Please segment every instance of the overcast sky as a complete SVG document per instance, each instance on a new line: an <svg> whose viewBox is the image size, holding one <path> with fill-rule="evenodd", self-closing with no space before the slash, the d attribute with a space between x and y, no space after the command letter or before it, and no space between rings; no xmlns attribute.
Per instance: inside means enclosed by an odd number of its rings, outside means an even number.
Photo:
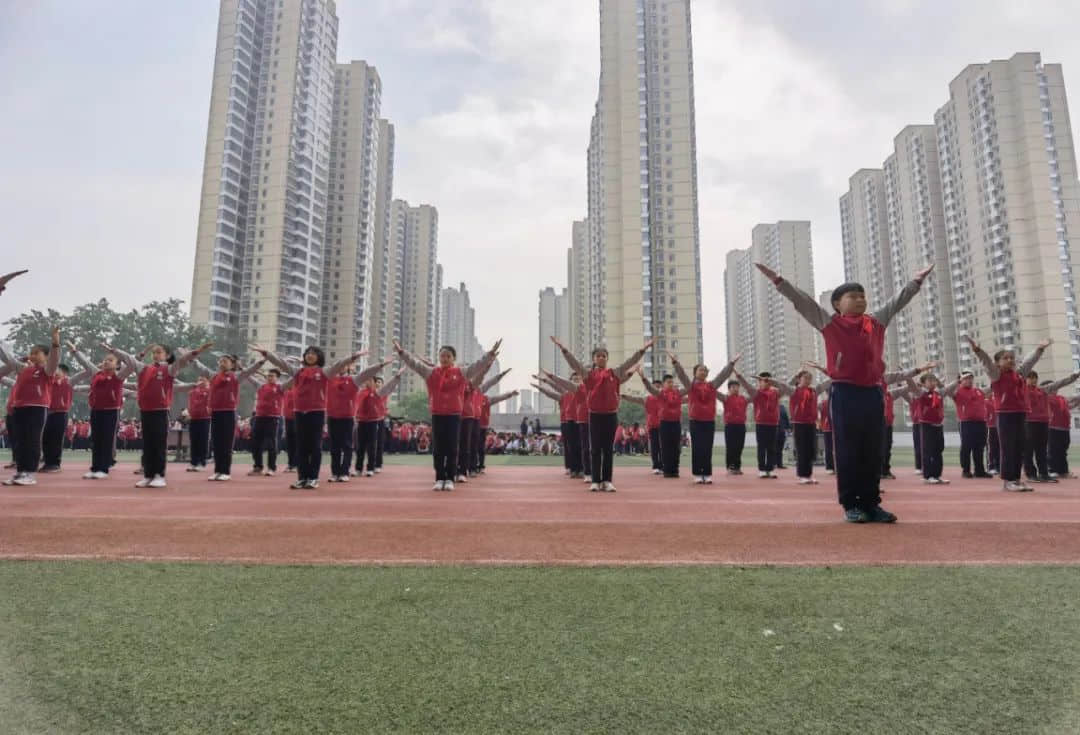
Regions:
<svg viewBox="0 0 1080 735"><path fill-rule="evenodd" d="M32 268L0 298L0 321L30 307L68 309L105 295L120 309L167 297L189 299L218 3L212 0L171 3L140 0L0 0L0 138L5 142L0 171L0 238L4 269ZM1070 97L1080 100L1080 3L1042 2L1027 8L1011 0L834 0L695 0L693 19L706 360L715 366L726 358L723 317L724 253L748 246L753 224L780 219L811 219L818 292L841 280L838 199L856 168L880 166L904 124L928 122L947 97L947 84L966 64L1009 56L1016 51L1041 51L1046 63L1063 63ZM382 114L396 124L395 196L439 208L439 253L447 286L465 280L477 311L478 337L486 343L505 336L503 365L516 368L510 387L521 387L537 362L537 293L547 285L563 287L572 220L585 216L585 154L600 65L596 0L340 0L338 59L375 63L383 81Z"/></svg>

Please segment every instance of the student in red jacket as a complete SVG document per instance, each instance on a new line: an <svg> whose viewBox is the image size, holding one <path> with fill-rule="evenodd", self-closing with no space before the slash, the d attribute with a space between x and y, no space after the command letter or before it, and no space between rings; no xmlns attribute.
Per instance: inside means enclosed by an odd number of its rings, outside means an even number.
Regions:
<svg viewBox="0 0 1080 735"><path fill-rule="evenodd" d="M473 443L474 449L474 474L485 474L487 438L490 426L491 407L519 394L515 391L505 393L491 397L486 395L486 391L495 385L491 378L486 384L481 386L479 404L477 434Z"/></svg>
<svg viewBox="0 0 1080 735"><path fill-rule="evenodd" d="M998 474L1000 470L1000 445L996 419L996 411L994 405L992 390L988 388L982 390L985 400L985 413L988 427L987 450L987 473L992 476Z"/></svg>
<svg viewBox="0 0 1080 735"><path fill-rule="evenodd" d="M1031 370L1027 375L1028 411L1025 429L1025 473L1028 479L1035 482L1057 482L1056 478L1051 476L1048 455L1049 429L1051 422L1050 396L1062 388L1076 381L1080 373L1076 373L1056 382L1046 381L1039 385L1037 371Z"/></svg>
<svg viewBox="0 0 1080 735"><path fill-rule="evenodd" d="M730 379L727 384L727 393L718 393L717 398L724 406L725 464L728 474L733 475L742 475L741 464L743 450L745 445L746 427L746 414L749 403L746 397L741 394L741 383L736 379Z"/></svg>
<svg viewBox="0 0 1080 735"><path fill-rule="evenodd" d="M239 395L239 385L260 369L266 361L265 356L239 372L239 358L235 355L220 355L218 362L218 370L214 373L196 360L193 364L209 381L209 406L211 413L211 440L213 448L215 465L214 471L207 480L214 481L231 481L231 470L235 438L237 438L237 418L236 413Z"/></svg>
<svg viewBox="0 0 1080 735"><path fill-rule="evenodd" d="M712 484L712 455L716 429L717 404L719 388L731 374L741 355L737 355L715 376L710 381L708 368L702 364L693 366L693 380L688 376L677 356L669 352L668 354L676 374L687 393L689 404L689 425L691 440L691 455L692 473L697 484Z"/></svg>
<svg viewBox="0 0 1080 735"><path fill-rule="evenodd" d="M759 479L774 479L778 476L773 471L778 463L778 449L776 434L780 421L779 403L782 396L791 394L792 389L777 382L769 372L761 372L756 376L758 384L755 389L737 370L735 376L746 392L754 408L755 431L756 435Z"/></svg>
<svg viewBox="0 0 1080 735"><path fill-rule="evenodd" d="M682 431L681 428L682 406L686 399L687 393L676 388L674 382L674 376L667 374L663 375L660 389L650 383L644 374L643 369L639 368L638 373L645 390L658 400L659 406L660 427L659 432L661 456L661 464L664 478L678 478ZM698 485L703 481L699 476Z"/></svg>
<svg viewBox="0 0 1080 735"><path fill-rule="evenodd" d="M331 462L331 476L328 481L337 483L349 481L352 459L355 418L359 411L358 404L362 388L369 391L364 415L366 421L377 421L380 407L377 394L373 390L374 376L387 365L389 361L384 361L355 374L351 364L343 367L341 374L330 378L327 408L327 427L329 434ZM364 435L365 443L377 440L373 431L370 436ZM373 470L374 451L372 451L369 471Z"/></svg>
<svg viewBox="0 0 1080 735"><path fill-rule="evenodd" d="M4 485L32 486L37 484L35 476L41 451L42 434L51 400L53 376L59 366L60 344L59 328L53 328L51 345L36 345L32 348L26 366L20 368L11 391L11 402L15 436L14 446L16 469L14 476L4 481Z"/></svg>
<svg viewBox="0 0 1080 735"><path fill-rule="evenodd" d="M960 431L960 461L963 478L988 478L992 476L984 468L984 458L987 441L987 427L986 402L983 391L973 386L974 378L973 372L965 370L960 373L958 380L945 387L942 394L953 399L956 410Z"/></svg>
<svg viewBox="0 0 1080 735"><path fill-rule="evenodd" d="M206 468L210 452L210 439L212 415L210 405L210 381L206 376L200 375L188 393L187 406L189 421L190 462L187 472L199 472Z"/></svg>
<svg viewBox="0 0 1080 735"><path fill-rule="evenodd" d="M818 484L813 475L813 468L816 455L816 429L818 396L829 389L830 381L826 380L815 387L812 383L812 376L809 370L800 370L792 380L795 386L789 397L789 409L794 438L796 458L796 473L799 484Z"/></svg>
<svg viewBox="0 0 1080 735"><path fill-rule="evenodd" d="M574 401L573 393L533 382L532 387L546 397L557 402L559 406L560 422L560 437L563 449L564 473L569 477L574 477L578 473L577 460L575 456L576 434L576 425L571 414ZM539 376L531 376L539 382L543 379Z"/></svg>
<svg viewBox="0 0 1080 735"><path fill-rule="evenodd" d="M541 381L541 385L533 384L534 387L548 397L559 401L561 417L565 417L563 432L564 453L567 455L568 477L572 479L586 478L588 461L587 442L587 408L581 409L585 404L585 397L581 387L580 375L572 371L569 381L541 370L539 375L534 377Z"/></svg>
<svg viewBox="0 0 1080 735"><path fill-rule="evenodd" d="M591 479L590 490L614 492L615 488L612 482L614 433L618 422L617 412L620 398L619 387L631 377L633 369L653 344L653 340L648 341L622 364L614 368L608 368L609 355L606 348L599 347L593 350L590 370L552 335L551 340L560 350L572 369L583 377L583 384L587 393L588 420L591 454Z"/></svg>
<svg viewBox="0 0 1080 735"><path fill-rule="evenodd" d="M881 456L884 421L884 402L882 384L885 372L884 355L885 331L890 321L918 292L924 279L932 272L933 265L923 268L910 282L876 313L868 314L866 294L861 284L845 282L831 294L832 314L823 309L815 298L805 293L764 265L756 264L759 270L774 283L781 294L792 302L797 312L823 334L830 380L830 407L836 455L838 499L845 512L845 521L856 523L876 522L889 523L896 521L896 516L880 507Z"/></svg>
<svg viewBox="0 0 1080 735"><path fill-rule="evenodd" d="M281 370L292 374L284 387L295 386L295 425L297 450L297 480L290 485L290 489L309 490L318 488L322 457L322 443L327 411L330 378L336 376L346 367L367 353L357 352L346 356L328 368L325 363L325 355L321 348L310 345L303 354L301 366L295 370L275 354L257 345L252 345L251 349L260 354Z"/></svg>
<svg viewBox="0 0 1080 735"><path fill-rule="evenodd" d="M377 470L379 436L383 422L383 406L382 399L389 396L396 388L406 368L401 368L392 379L380 388L377 384L377 378L373 377L366 380L357 396L356 405L357 434L359 442L357 449L357 460L358 472L365 455L367 459L367 469L364 475L372 478Z"/></svg>
<svg viewBox="0 0 1080 735"><path fill-rule="evenodd" d="M42 464L40 471L44 473L56 473L61 471L63 445L68 426L68 416L73 400L73 385L89 378L90 372L83 371L69 378L70 368L65 364L61 363L54 374L49 407L42 438Z"/></svg>
<svg viewBox="0 0 1080 735"><path fill-rule="evenodd" d="M1055 392L1049 395L1049 400L1051 412L1048 447L1048 463L1051 477L1073 479L1077 476L1070 472L1068 464L1067 454L1071 440L1071 409L1080 404L1080 397L1075 397L1068 399Z"/></svg>
<svg viewBox="0 0 1080 735"><path fill-rule="evenodd" d="M438 356L439 365L432 367L414 357L395 341L394 348L402 361L424 379L429 398L429 408L432 415L432 452L436 479L432 489L436 491L453 491L458 453L458 445L467 384L478 385L497 355L501 343L500 339L480 360L463 370L456 366L456 350L451 346L441 346Z"/></svg>
<svg viewBox="0 0 1080 735"><path fill-rule="evenodd" d="M965 337L973 352L983 365L991 380L1000 446L1000 459L1003 490L1010 492L1028 492L1034 489L1021 481L1021 472L1024 450L1024 432L1028 408L1028 400L1025 376L1029 373L1053 340L1043 341L1017 368L1015 353L1011 350L998 350L992 360L971 337Z"/></svg>
<svg viewBox="0 0 1080 735"><path fill-rule="evenodd" d="M248 381L256 386L254 417L251 427L251 449L253 460L253 469L247 474L254 475L275 476L277 469L278 439L280 425L283 418L286 392L281 382L281 371L277 368L270 368L266 373L265 380L261 380L254 374L248 376ZM266 463L264 466L263 457L264 450L266 454Z"/></svg>
<svg viewBox="0 0 1080 735"><path fill-rule="evenodd" d="M949 484L949 481L942 478L943 466L944 434L943 428L944 420L944 397L938 390L939 382L934 374L928 373L921 376L918 386L909 379L909 393L918 404L919 408L924 484Z"/></svg>

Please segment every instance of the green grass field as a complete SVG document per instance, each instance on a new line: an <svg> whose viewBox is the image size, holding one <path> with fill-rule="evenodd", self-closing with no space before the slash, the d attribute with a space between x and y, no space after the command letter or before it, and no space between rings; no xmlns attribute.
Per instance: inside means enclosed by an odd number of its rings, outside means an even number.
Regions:
<svg viewBox="0 0 1080 735"><path fill-rule="evenodd" d="M731 569L727 568L317 568L107 563L0 563L0 731L7 733L488 732L492 733L677 732L793 733L1072 733L1080 727L1080 572L1070 568Z"/></svg>

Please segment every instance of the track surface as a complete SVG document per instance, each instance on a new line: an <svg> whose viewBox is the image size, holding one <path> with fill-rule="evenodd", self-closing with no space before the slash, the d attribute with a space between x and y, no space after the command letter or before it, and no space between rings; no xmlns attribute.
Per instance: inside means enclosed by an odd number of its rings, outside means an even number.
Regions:
<svg viewBox="0 0 1080 735"><path fill-rule="evenodd" d="M906 469L899 480L886 482L885 506L901 517L895 526L843 524L831 477L822 477L819 486L797 486L790 469L777 480L719 477L713 486L695 486L688 479L662 480L640 467L616 467L616 494L588 493L581 481L569 481L557 467L499 467L450 493L431 492L432 474L429 468L390 466L379 476L307 491L289 491L291 476L248 478L242 465L230 483L209 483L205 476L171 468L167 490L134 489L133 465L118 465L108 481L84 481L74 466L57 475L41 475L35 488L0 487L0 559L80 558L356 564L437 563L554 564L964 564L1080 563L1080 479L1038 487L1035 493L1005 494L996 480L954 480L950 486L928 487Z"/></svg>

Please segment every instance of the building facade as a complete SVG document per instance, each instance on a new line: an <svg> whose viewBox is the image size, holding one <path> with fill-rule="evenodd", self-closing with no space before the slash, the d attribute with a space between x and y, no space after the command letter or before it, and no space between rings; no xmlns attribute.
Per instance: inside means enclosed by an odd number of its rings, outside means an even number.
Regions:
<svg viewBox="0 0 1080 735"><path fill-rule="evenodd" d="M378 122L378 147L375 194L375 226L371 292L372 296L372 354L385 355L391 351L393 341L400 338L399 322L389 315L400 313L399 290L395 290L395 284L400 284L400 273L392 273L394 262L391 256L391 203L393 199L393 177L395 138L394 125L381 118Z"/></svg>
<svg viewBox="0 0 1080 735"><path fill-rule="evenodd" d="M554 288L548 287L540 291L538 302L538 365L540 369L562 377L568 377L570 371L563 356L550 338L553 336L568 346L570 341L570 301L566 288L557 293ZM555 401L538 393L537 404L533 407L541 413L552 413L558 410Z"/></svg>

